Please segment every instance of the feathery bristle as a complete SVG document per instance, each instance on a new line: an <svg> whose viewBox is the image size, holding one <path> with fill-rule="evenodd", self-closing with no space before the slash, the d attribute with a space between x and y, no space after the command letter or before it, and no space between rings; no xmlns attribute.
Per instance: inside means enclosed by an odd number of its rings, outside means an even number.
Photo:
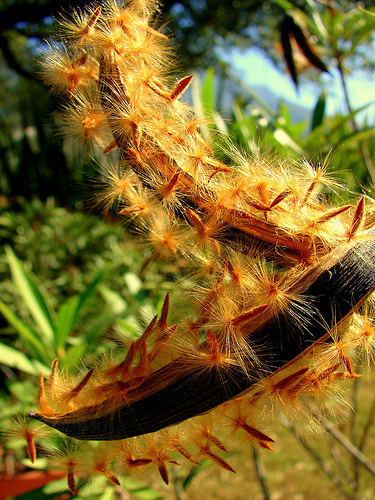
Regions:
<svg viewBox="0 0 375 500"><path fill-rule="evenodd" d="M116 212L124 220L131 220L141 239L153 252L148 262L171 260L180 272L186 272L188 286L176 282L183 303L196 310L186 319L185 306L179 310L167 294L161 312L121 356L110 356L76 382L59 372L54 362L52 375L45 384L41 376L37 412L29 415L77 440L104 441L83 456L71 448L56 452L55 464L67 473L69 487L74 494L79 470L86 476L103 475L112 483L119 484L121 475L152 469L168 485L170 468L185 463L197 466L204 457L227 471L235 472L227 457L232 445L253 444L271 450L274 440L263 426L265 407L302 412L301 397L321 397L330 384L356 377L355 366L360 351L372 363L374 343L373 308L364 303L375 287L375 240L370 218L365 217L372 202L363 197L352 205L338 206L328 203L321 194L322 185L337 191L343 189L326 173L326 165L314 167L303 159L299 162L282 159L246 157L227 141L229 164L214 157L213 147L202 134L205 123L182 98L193 77L170 78L170 63L174 54L167 38L152 21L156 3L151 0L131 0L125 3L106 0L101 7L94 6L63 20L59 34L65 43L52 45L46 53L42 73L46 83L70 100L63 112L62 124L67 144L92 144L92 153L98 155L99 173L88 201L92 208ZM24 433L33 457L32 439Z"/></svg>

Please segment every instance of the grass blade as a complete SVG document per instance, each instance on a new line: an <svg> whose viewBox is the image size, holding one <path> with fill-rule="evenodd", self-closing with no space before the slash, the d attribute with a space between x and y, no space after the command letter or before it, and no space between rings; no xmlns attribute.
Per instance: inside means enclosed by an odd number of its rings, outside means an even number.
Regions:
<svg viewBox="0 0 375 500"><path fill-rule="evenodd" d="M31 375L37 376L39 372L37 369L26 355L20 351L4 344L0 343L0 363L10 367L24 372Z"/></svg>
<svg viewBox="0 0 375 500"><path fill-rule="evenodd" d="M71 297L63 303L59 309L57 317L57 322L55 332L55 345L57 352L59 356L63 356L63 353L59 352L64 349L64 347L67 337L72 330L74 325L77 314L77 310L80 303L80 295L76 295Z"/></svg>
<svg viewBox="0 0 375 500"><path fill-rule="evenodd" d="M56 350L62 350L66 341L67 337L72 330L75 323L80 312L89 299L91 298L97 286L103 277L105 270L103 270L97 274L97 275L83 293L83 294L71 297L59 308L57 322L55 333L55 342ZM64 353L59 352L59 355L64 355Z"/></svg>
<svg viewBox="0 0 375 500"><path fill-rule="evenodd" d="M10 247L6 247L5 250L13 279L20 294L24 300L25 304L36 323L40 331L45 346L52 346L54 338L54 328L49 308L40 291L29 273L26 272L22 264L15 255Z"/></svg>
<svg viewBox="0 0 375 500"><path fill-rule="evenodd" d="M84 293L80 296L79 302L77 306L76 312L74 317L74 321L81 310L89 299L90 299L94 292L98 284L102 279L105 273L105 270L101 270L94 279L86 289Z"/></svg>
<svg viewBox="0 0 375 500"><path fill-rule="evenodd" d="M0 300L0 311L8 322L14 327L20 336L24 341L30 353L34 355L39 361L42 361L48 365L51 363L55 356L54 355L50 356L43 342L39 338L37 334L24 323L9 309L7 305Z"/></svg>
<svg viewBox="0 0 375 500"><path fill-rule="evenodd" d="M326 94L324 90L320 95L317 102L313 112L312 122L311 126L311 130L315 130L314 129L322 124L324 116L326 104Z"/></svg>
<svg viewBox="0 0 375 500"><path fill-rule="evenodd" d="M208 117L212 117L215 111L215 71L213 67L210 67L206 70L202 86L201 92L203 105L205 112Z"/></svg>

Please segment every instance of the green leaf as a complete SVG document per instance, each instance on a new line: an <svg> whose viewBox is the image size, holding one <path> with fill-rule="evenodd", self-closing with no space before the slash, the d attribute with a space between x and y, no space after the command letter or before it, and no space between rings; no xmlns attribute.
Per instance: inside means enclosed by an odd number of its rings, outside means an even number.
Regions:
<svg viewBox="0 0 375 500"><path fill-rule="evenodd" d="M370 106L374 104L374 101L371 101L356 109L350 113L342 116L339 117L341 118L337 121L337 125L331 127L330 130L330 134L331 136L342 130L345 123L349 123L356 115Z"/></svg>
<svg viewBox="0 0 375 500"><path fill-rule="evenodd" d="M288 106L284 103L286 102L280 102L279 107L279 112L280 116L284 118L285 122L285 126L288 128L290 128L292 124L292 120L290 112Z"/></svg>
<svg viewBox="0 0 375 500"><path fill-rule="evenodd" d="M10 367L24 372L32 375L36 376L40 373L37 369L25 354L11 347L4 344L0 343L0 363L1 363Z"/></svg>
<svg viewBox="0 0 375 500"><path fill-rule="evenodd" d="M312 15L308 14L297 7L291 2L287 0L274 0L284 11L293 17L299 18L316 34L326 39L327 33L323 24L321 20L319 12L314 3L315 2L310 1L309 3L312 8Z"/></svg>
<svg viewBox="0 0 375 500"><path fill-rule="evenodd" d="M206 71L201 90L203 105L205 111L210 117L214 114L215 110L215 70L213 67L209 67Z"/></svg>
<svg viewBox="0 0 375 500"><path fill-rule="evenodd" d="M80 300L79 301L74 319L75 320L79 313L86 303L91 297L95 291L96 288L98 284L102 279L106 271L103 269L104 270L100 271L94 279L86 289L84 293L80 296Z"/></svg>
<svg viewBox="0 0 375 500"><path fill-rule="evenodd" d="M115 497L115 492L113 488L114 487L107 487L101 495L100 494L99 500L115 500L116 497L117 499L117 494Z"/></svg>
<svg viewBox="0 0 375 500"><path fill-rule="evenodd" d="M33 280L31 275L26 272L22 264L15 255L10 247L6 247L5 250L10 267L13 279L20 294L24 300L25 304L40 330L40 333L46 346L53 346L54 336L54 328L50 312L41 292Z"/></svg>
<svg viewBox="0 0 375 500"><path fill-rule="evenodd" d="M160 494L156 491L150 487L141 487L143 488L135 489L133 490L129 488L129 490L137 499L142 500L166 500L165 497L160 496Z"/></svg>
<svg viewBox="0 0 375 500"><path fill-rule="evenodd" d="M375 25L375 12L370 11L365 9L359 5L358 4L358 9L364 14L370 18L373 22Z"/></svg>
<svg viewBox="0 0 375 500"><path fill-rule="evenodd" d="M53 353L51 357L47 351L46 347L43 343L39 338L37 334L18 318L9 308L9 307L0 300L0 311L8 322L14 327L20 336L24 341L31 355L32 354L41 361L45 362L46 364L50 364L54 358Z"/></svg>
<svg viewBox="0 0 375 500"><path fill-rule="evenodd" d="M80 344L72 346L67 349L65 353L65 357L59 360L61 365L68 368L73 368L78 366L83 358L88 349L86 342L82 340Z"/></svg>
<svg viewBox="0 0 375 500"><path fill-rule="evenodd" d="M98 344L97 338L105 332L109 326L113 323L116 316L110 311L105 310L99 317L95 318L95 321L78 345L73 345L66 350L65 357L61 359L62 365L69 368L78 366L88 352L92 353Z"/></svg>
<svg viewBox="0 0 375 500"><path fill-rule="evenodd" d="M192 467L190 471L183 481L182 483L182 487L184 492L191 482L198 474L206 469L212 465L212 463L207 459L203 459L200 466L196 466Z"/></svg>
<svg viewBox="0 0 375 500"><path fill-rule="evenodd" d="M315 107L313 113L312 119L311 130L315 130L314 129L322 124L324 116L326 103L326 92L323 90L318 99Z"/></svg>
<svg viewBox="0 0 375 500"><path fill-rule="evenodd" d="M233 104L233 113L240 132L243 138L247 143L248 148L254 155L257 153L258 147L256 143L253 138L256 133L256 127L251 127L251 121L249 121L244 112L243 107L239 103L238 99L236 99Z"/></svg>
<svg viewBox="0 0 375 500"><path fill-rule="evenodd" d="M366 130L361 130L357 132L353 132L353 133L346 136L341 140L339 144L341 148L345 149L349 147L353 147L353 144L356 145L360 142L374 137L375 135L375 130L373 129L368 129Z"/></svg>
<svg viewBox="0 0 375 500"><path fill-rule="evenodd" d="M303 151L299 146L290 136L286 131L279 127L275 129L274 133L274 137L278 142L284 146L291 148L294 151L300 155L303 155Z"/></svg>
<svg viewBox="0 0 375 500"><path fill-rule="evenodd" d="M45 486L44 488L40 488L20 495L16 497L12 497L16 500L52 500L56 499L56 493L50 493L52 494L46 493L44 490ZM63 480L61 480L61 485L63 482ZM72 499L77 497L69 497L72 498ZM66 480L64 480L64 483L66 483ZM61 489L58 491L61 492ZM52 483L47 483L50 484Z"/></svg>
<svg viewBox="0 0 375 500"><path fill-rule="evenodd" d="M122 315L127 310L128 306L127 302L123 299L119 293L113 291L107 287L102 285L98 288L101 294L114 314L118 315Z"/></svg>
<svg viewBox="0 0 375 500"><path fill-rule="evenodd" d="M232 80L242 88L256 101L262 110L264 116L268 119L272 118L276 119L277 118L277 114L266 102L266 101L261 98L258 93L254 90L242 80L232 76Z"/></svg>
<svg viewBox="0 0 375 500"><path fill-rule="evenodd" d="M28 458L21 459L21 463L27 467L31 469L38 470L46 470L48 467L49 463L47 458L43 457L44 458L36 458L34 462L30 462L32 461Z"/></svg>
<svg viewBox="0 0 375 500"><path fill-rule="evenodd" d="M97 286L103 277L105 270L101 270L97 275L83 293L83 294L71 297L59 308L57 323L55 334L55 345L57 350L61 350L66 342L67 337L72 330L80 312L84 306L94 293ZM59 356L63 353L59 352Z"/></svg>
<svg viewBox="0 0 375 500"><path fill-rule="evenodd" d="M77 295L75 295L66 300L60 307L57 316L57 322L55 332L55 346L58 353L60 356L60 350L64 347L67 337L72 330L75 320L77 314L77 310L80 302L80 297Z"/></svg>
<svg viewBox="0 0 375 500"><path fill-rule="evenodd" d="M129 291L132 296L135 296L142 288L143 284L139 277L134 273L130 272L128 272L123 275L124 280Z"/></svg>

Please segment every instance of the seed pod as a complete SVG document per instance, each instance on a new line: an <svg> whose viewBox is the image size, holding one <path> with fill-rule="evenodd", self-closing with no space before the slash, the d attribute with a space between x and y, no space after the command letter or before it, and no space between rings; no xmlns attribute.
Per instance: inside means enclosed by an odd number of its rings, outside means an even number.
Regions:
<svg viewBox="0 0 375 500"><path fill-rule="evenodd" d="M256 320L256 326L251 322L247 325L246 340L262 359L262 371L250 364L246 367L231 365L216 366L207 372L201 372L197 369L189 368L189 354L182 356L146 378L141 384L128 394L126 403L108 412L101 406L92 406L54 417L44 416L37 413L30 413L31 417L41 421L71 437L87 440L116 440L153 432L206 412L248 390L261 378L280 369L299 356L316 342L325 340L333 329L364 301L367 296L375 287L375 271L373 263L375 259L375 242L371 240L347 247L335 255L330 255L322 262L306 271L292 287L309 306L304 323L281 312L270 318L266 309Z"/></svg>

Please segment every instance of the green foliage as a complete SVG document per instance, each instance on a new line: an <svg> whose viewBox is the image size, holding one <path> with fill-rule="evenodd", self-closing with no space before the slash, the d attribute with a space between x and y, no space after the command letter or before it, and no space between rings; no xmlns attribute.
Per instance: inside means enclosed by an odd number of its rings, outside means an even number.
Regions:
<svg viewBox="0 0 375 500"><path fill-rule="evenodd" d="M372 102L346 115L327 115L325 109L327 102L326 91L322 92L316 103L310 123L303 122L293 123L287 106L282 100L277 111L271 110L255 91L244 84L241 84L242 91L234 100L232 106L232 120L226 125L215 109L216 80L213 76L213 68L211 68L204 77L201 91L195 89L193 93L194 103L204 116L214 123L216 131L207 127L203 128L203 132L210 137L210 141L217 149L221 147L221 154L225 150L226 136L235 141L240 147L256 156L267 153L283 155L296 159L302 156L313 164L325 164L353 190L357 190L359 185L371 192L372 182L360 145L365 145L368 151L372 152L371 160L375 161L375 129L369 124L365 123L353 130L352 123L358 114L366 109ZM207 105L205 94L211 94Z"/></svg>
<svg viewBox="0 0 375 500"><path fill-rule="evenodd" d="M167 278L174 271L166 266L160 273L153 268L143 269L143 279L138 278L143 263L149 256L147 249L141 252L119 225L112 225L94 216L69 212L65 209L56 207L51 198L46 204L36 201L29 203L23 201L11 207L6 205L0 213L0 232L2 240L7 243L0 251L0 329L1 333L0 352L0 370L5 383L0 393L2 429L11 428L10 420L17 413L24 413L35 407L36 388L39 372L49 375L52 361L58 358L60 366L68 370L89 364L117 345L138 337L155 313L160 312L165 294L171 288ZM80 490L80 495L73 498L102 499L116 498L115 488L100 480L94 485ZM56 480L37 490L17 497L21 499L49 499L66 490L66 481ZM129 481L126 487L132 498L162 500L163 496L150 486ZM24 449L12 441L5 445L5 455L9 446L17 457L17 467L39 469L46 469L41 458L33 464L24 458Z"/></svg>
<svg viewBox="0 0 375 500"><path fill-rule="evenodd" d="M139 253L134 242L124 241L123 228L105 222L92 216L69 212L54 205L50 199L45 205L37 201L30 204L22 201L20 210L4 210L0 215L0 229L2 240L7 243L0 254L0 312L3 318L2 339L0 346L0 362L17 371L37 375L40 371L47 374L54 359L59 358L66 367L74 367L100 350L99 340L119 318L121 329L134 338L155 312L153 304L159 301L164 290L168 292L168 283L160 286L166 275L145 270L145 281L138 279L138 271L144 258L148 256L147 251ZM140 310L138 319L134 314Z"/></svg>
<svg viewBox="0 0 375 500"><path fill-rule="evenodd" d="M368 15L364 15L363 9L358 8L357 4L351 5L349 2L345 7L339 5L329 8L319 2L309 1L307 10L302 9L295 5L295 3L287 0L277 0L274 2L295 19L296 22L303 23L307 28L311 34L317 37L318 44L322 47L329 58L337 57L347 60L352 58L356 58L355 65L365 67L367 63L373 57L371 53L362 53L362 49L365 44L370 44L373 38L374 24L374 20L371 15L371 11L367 11ZM360 63L358 59L360 49L362 59Z"/></svg>
<svg viewBox="0 0 375 500"><path fill-rule="evenodd" d="M311 127L311 131L318 127L322 124L325 112L327 96L325 91L323 91L320 95L318 99L315 107L313 113Z"/></svg>
<svg viewBox="0 0 375 500"><path fill-rule="evenodd" d="M64 301L57 311L49 304L48 296L40 285L38 285L32 273L26 271L24 267L14 254L10 247L5 248L14 283L34 322L29 326L18 318L4 302L0 301L0 310L9 323L15 328L29 355L28 363L22 363L20 356L21 352L0 343L0 361L4 364L30 373L30 361L33 368L32 373L41 371L46 375L54 359L59 358L66 365L75 366L80 360L86 350L93 347L82 339L78 350L76 345L69 346L68 339L69 334L76 330L76 323L82 309L93 294L99 282L102 278L103 272L99 273L82 294L73 296ZM102 332L98 328L97 335Z"/></svg>

